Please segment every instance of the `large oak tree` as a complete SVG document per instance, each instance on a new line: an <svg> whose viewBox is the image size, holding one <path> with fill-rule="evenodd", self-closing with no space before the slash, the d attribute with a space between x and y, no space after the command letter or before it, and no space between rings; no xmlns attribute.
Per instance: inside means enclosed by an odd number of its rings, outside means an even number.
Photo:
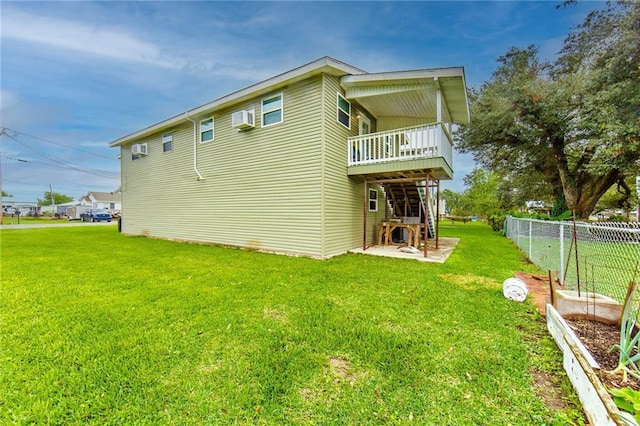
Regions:
<svg viewBox="0 0 640 426"><path fill-rule="evenodd" d="M492 170L512 178L514 184L528 182L519 190L524 193L545 183L546 192L536 194L540 198L551 198L562 201L580 217L588 217L603 194L615 183L631 194L624 177L637 173L640 156L640 3L608 3L606 9L591 12L582 24L565 40L561 54L554 63L541 62L536 47L513 48L498 59L499 65L489 81L470 94L472 122L459 131L457 147L460 151L473 153L477 161Z"/></svg>

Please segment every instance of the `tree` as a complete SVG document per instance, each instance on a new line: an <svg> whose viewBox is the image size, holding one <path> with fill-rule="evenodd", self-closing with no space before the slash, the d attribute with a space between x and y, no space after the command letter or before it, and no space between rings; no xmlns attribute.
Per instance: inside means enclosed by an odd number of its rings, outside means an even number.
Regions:
<svg viewBox="0 0 640 426"><path fill-rule="evenodd" d="M66 195L53 192L53 204L61 204L69 202L74 198ZM52 193L49 191L45 191L44 194L43 199L38 199L36 203L40 206L47 206L52 204Z"/></svg>
<svg viewBox="0 0 640 426"><path fill-rule="evenodd" d="M1 196L4 197L12 197L12 195L3 190L1 192Z"/></svg>
<svg viewBox="0 0 640 426"><path fill-rule="evenodd" d="M463 180L466 187L467 187L463 195L463 203L469 211L480 217L487 218L498 211L502 210L498 196L498 187L501 179L497 173L485 170L481 168L474 168L471 173L465 176Z"/></svg>
<svg viewBox="0 0 640 426"><path fill-rule="evenodd" d="M449 189L444 189L441 193L440 198L445 201L446 209L446 214L456 216L467 216L471 213L466 210L465 201L464 203L463 194L453 191Z"/></svg>
<svg viewBox="0 0 640 426"><path fill-rule="evenodd" d="M607 210L623 210L626 218L628 219L630 211L638 201L637 192L635 191L629 193L629 188L635 185L635 177L629 177L626 181L626 185L622 186L618 184L613 186L601 197L596 206L596 211Z"/></svg>
<svg viewBox="0 0 640 426"><path fill-rule="evenodd" d="M464 193L459 193L446 189L442 191L441 198L445 200L448 214L456 216L463 216L476 215L485 218L497 213L507 210L514 206L507 200L503 199L500 189L500 184L504 179L496 173L475 167L473 171L464 177L464 183L466 187Z"/></svg>
<svg viewBox="0 0 640 426"><path fill-rule="evenodd" d="M575 210L578 217L588 217L603 194L614 184L624 187L626 176L637 174L640 155L640 54L640 4L609 4L605 10L591 13L580 27L566 39L561 57L554 64L539 61L537 48L530 46L524 49L513 48L498 59L499 66L489 81L470 94L472 121L458 133L457 146L461 152L471 152L480 164L511 179L511 185L519 185L520 193L526 193L537 187L541 198L555 200ZM536 186L527 185L526 182L538 182Z"/></svg>

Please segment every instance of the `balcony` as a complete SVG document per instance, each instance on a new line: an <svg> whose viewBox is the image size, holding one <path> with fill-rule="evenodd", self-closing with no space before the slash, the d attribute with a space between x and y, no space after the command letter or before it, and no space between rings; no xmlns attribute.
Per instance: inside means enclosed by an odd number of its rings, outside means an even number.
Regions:
<svg viewBox="0 0 640 426"><path fill-rule="evenodd" d="M429 170L433 177L437 179L451 179L453 175L452 162L452 137L443 123L435 123L418 126L361 135L348 138L348 175L383 174L390 175L395 173L422 170Z"/></svg>

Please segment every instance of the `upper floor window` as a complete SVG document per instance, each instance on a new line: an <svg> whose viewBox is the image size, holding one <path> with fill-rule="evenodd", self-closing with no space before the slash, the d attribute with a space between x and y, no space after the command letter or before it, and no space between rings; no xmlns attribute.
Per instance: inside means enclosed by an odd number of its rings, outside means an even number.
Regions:
<svg viewBox="0 0 640 426"><path fill-rule="evenodd" d="M350 110L351 108L350 102L345 99L339 92L337 95L337 121L339 122L347 128L350 129L350 122L351 114Z"/></svg>
<svg viewBox="0 0 640 426"><path fill-rule="evenodd" d="M162 142L163 152L168 152L172 151L173 138L173 134L171 133L166 133L162 135Z"/></svg>
<svg viewBox="0 0 640 426"><path fill-rule="evenodd" d="M214 140L214 118L210 118L205 120L200 121L200 142L202 143Z"/></svg>
<svg viewBox="0 0 640 426"><path fill-rule="evenodd" d="M263 100L262 101L262 125L263 127L283 122L283 94L279 94Z"/></svg>

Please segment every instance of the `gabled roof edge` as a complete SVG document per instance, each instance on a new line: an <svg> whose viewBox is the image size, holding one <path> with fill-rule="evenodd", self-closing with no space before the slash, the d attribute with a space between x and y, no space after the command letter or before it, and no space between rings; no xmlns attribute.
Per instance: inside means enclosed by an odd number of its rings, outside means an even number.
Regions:
<svg viewBox="0 0 640 426"><path fill-rule="evenodd" d="M339 75L350 74L366 74L366 72L358 68L328 56L321 58L257 83L256 83L212 101L159 122L143 129L110 142L109 147L115 147L175 125L187 120L187 116L194 116L223 107L231 103L240 102L247 98L255 96L271 87L283 84L288 81L300 78L306 75L310 76L320 72L335 73Z"/></svg>

